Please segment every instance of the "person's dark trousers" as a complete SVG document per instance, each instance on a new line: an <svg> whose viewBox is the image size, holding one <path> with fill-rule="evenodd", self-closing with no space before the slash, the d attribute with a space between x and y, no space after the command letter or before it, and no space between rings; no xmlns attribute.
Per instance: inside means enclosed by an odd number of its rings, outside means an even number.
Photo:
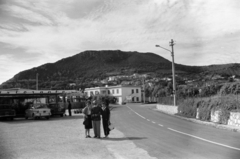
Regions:
<svg viewBox="0 0 240 159"><path fill-rule="evenodd" d="M109 127L108 129L109 124L108 120L102 120L105 137L106 136L110 135L109 134Z"/></svg>
<svg viewBox="0 0 240 159"><path fill-rule="evenodd" d="M92 124L94 132L94 136L95 135L94 137L98 137L99 139L101 137L100 124L101 126L100 120L95 121L93 120L92 119Z"/></svg>
<svg viewBox="0 0 240 159"><path fill-rule="evenodd" d="M68 109L69 113L69 116L72 116L71 111L71 109Z"/></svg>

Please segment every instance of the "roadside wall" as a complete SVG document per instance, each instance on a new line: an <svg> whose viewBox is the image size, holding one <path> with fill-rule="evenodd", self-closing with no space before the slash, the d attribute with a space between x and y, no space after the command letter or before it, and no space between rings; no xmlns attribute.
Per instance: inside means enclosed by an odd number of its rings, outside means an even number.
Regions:
<svg viewBox="0 0 240 159"><path fill-rule="evenodd" d="M172 114L176 114L178 111L178 107L177 106L165 105L157 104L157 106L156 106L158 110L165 112L163 113Z"/></svg>
<svg viewBox="0 0 240 159"><path fill-rule="evenodd" d="M230 117L228 121L228 125L236 126L240 127L240 112L230 112Z"/></svg>
<svg viewBox="0 0 240 159"><path fill-rule="evenodd" d="M219 122L220 118L220 111L218 110L214 111L211 111L211 117L210 121L213 122L217 122L215 123Z"/></svg>
<svg viewBox="0 0 240 159"><path fill-rule="evenodd" d="M156 108L161 111L168 114L176 114L178 112L178 108L177 106L165 105L157 104ZM228 121L228 124L226 125L236 126L240 127L240 112L230 112L230 117ZM211 114L211 120L209 121L214 122L216 123L219 122L219 117L221 112L218 110L216 111L212 111ZM197 112L196 119L198 119L198 109Z"/></svg>

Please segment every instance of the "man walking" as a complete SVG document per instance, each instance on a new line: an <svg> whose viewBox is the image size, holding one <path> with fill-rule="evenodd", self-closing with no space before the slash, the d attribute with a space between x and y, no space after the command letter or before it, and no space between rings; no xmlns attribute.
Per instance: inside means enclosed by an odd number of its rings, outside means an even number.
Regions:
<svg viewBox="0 0 240 159"><path fill-rule="evenodd" d="M71 111L71 103L69 99L68 102L68 108L69 116L72 116Z"/></svg>
<svg viewBox="0 0 240 159"><path fill-rule="evenodd" d="M100 124L101 120L102 110L100 106L99 108L99 104L97 104L95 100L91 103L93 104L91 117L92 119L92 124L94 132L94 136L95 134L94 138L101 138L101 135L100 128L101 122Z"/></svg>

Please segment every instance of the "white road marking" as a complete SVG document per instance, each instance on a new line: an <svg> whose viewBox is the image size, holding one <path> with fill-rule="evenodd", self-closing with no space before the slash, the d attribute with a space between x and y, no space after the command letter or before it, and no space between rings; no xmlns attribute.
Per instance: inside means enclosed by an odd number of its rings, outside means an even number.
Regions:
<svg viewBox="0 0 240 159"><path fill-rule="evenodd" d="M141 115L136 112L128 106L125 107L127 107L136 114L142 118L148 120L146 121L150 121L151 120L147 119ZM159 124L158 125L163 127L163 125ZM152 123L157 123L153 121L152 121Z"/></svg>
<svg viewBox="0 0 240 159"><path fill-rule="evenodd" d="M230 146L215 142L209 140L199 137L189 134L182 132L169 128L168 127L169 130L182 134L195 138L200 140L214 144L225 147L232 149L234 149L240 151L240 148L238 148ZM127 106L129 109L141 117L149 121L151 120L147 119L139 114L129 107ZM159 124L158 125L162 127L164 126L160 124ZM154 123L156 122L151 121Z"/></svg>
<svg viewBox="0 0 240 159"><path fill-rule="evenodd" d="M189 134L182 132L169 128L168 127L169 130L182 134L195 138L200 140L214 144L225 147L232 149L234 149L240 151L240 148L238 148L230 146L215 142L209 140L199 137Z"/></svg>
<svg viewBox="0 0 240 159"><path fill-rule="evenodd" d="M146 119L146 118L142 116L133 110L129 107L127 105L128 108L134 112L134 113L143 118Z"/></svg>

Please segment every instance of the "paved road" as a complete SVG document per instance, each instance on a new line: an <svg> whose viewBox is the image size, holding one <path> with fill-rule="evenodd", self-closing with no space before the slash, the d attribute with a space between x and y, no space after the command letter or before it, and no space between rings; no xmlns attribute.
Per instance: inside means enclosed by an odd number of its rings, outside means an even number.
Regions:
<svg viewBox="0 0 240 159"><path fill-rule="evenodd" d="M240 153L240 133L233 132L226 130L217 129L212 127L191 122L153 110L150 107L142 106L139 104L131 104L123 106L114 106L112 113L112 119L117 129L124 133L124 134L128 139L133 141L138 147L143 149L147 151L152 157L163 158L177 158L188 159L186 158L195 159L201 158L220 159L239 159Z"/></svg>

